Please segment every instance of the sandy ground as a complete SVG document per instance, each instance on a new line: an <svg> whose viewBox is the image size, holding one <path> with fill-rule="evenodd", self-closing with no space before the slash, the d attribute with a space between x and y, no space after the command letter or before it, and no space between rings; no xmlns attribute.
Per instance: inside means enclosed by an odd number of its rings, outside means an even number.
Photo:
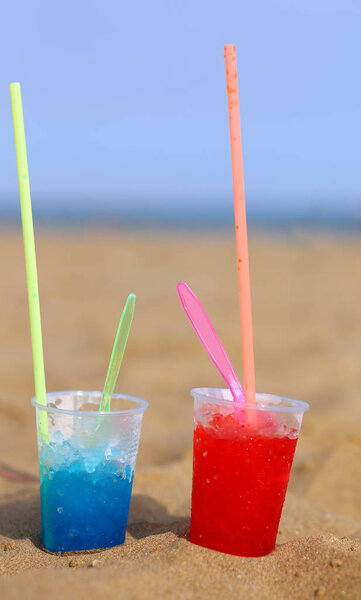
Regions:
<svg viewBox="0 0 361 600"><path fill-rule="evenodd" d="M236 368L241 373L241 348L233 231L222 233L151 233L81 229L36 232L47 383L48 390L102 388L114 336L124 301L129 292L137 293L136 314L117 390L145 397L150 405L144 420L126 543L122 546L95 554L57 557L46 553L40 548L40 520L35 415L29 402L34 390L21 230L2 230L0 238L0 332L0 594L3 599L28 598L77 599L222 598L292 599L323 598L361 599L361 474L361 370L361 324L360 239L297 233L290 236L250 236L251 275L254 315L257 390L303 399L312 407L304 420L281 522L276 550L268 556L258 559L232 557L195 546L187 541L190 511L192 422L191 387L223 385L183 314L176 292L176 282L186 280L201 298Z"/></svg>

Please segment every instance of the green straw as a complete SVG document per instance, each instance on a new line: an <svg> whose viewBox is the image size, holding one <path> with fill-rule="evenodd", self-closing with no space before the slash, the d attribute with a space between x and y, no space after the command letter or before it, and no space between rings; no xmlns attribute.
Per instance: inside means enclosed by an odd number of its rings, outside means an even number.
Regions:
<svg viewBox="0 0 361 600"><path fill-rule="evenodd" d="M20 83L10 83L10 91L18 174L24 246L29 308L32 347L36 403L46 406L46 391L42 339L40 309L38 287L35 246L32 213L30 190L24 125ZM47 413L41 410L39 414L39 428L41 437L47 444L49 441Z"/></svg>
<svg viewBox="0 0 361 600"><path fill-rule="evenodd" d="M126 303L121 316L113 348L106 378L102 398L99 409L100 412L106 412L110 411L112 395L114 391L120 368L123 358L133 318L136 298L135 294L130 294L127 299Z"/></svg>

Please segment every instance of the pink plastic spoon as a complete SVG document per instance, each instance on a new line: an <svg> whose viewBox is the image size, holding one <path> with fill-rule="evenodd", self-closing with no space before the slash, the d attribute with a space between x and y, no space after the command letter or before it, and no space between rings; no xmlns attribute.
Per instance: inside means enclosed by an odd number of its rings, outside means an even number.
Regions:
<svg viewBox="0 0 361 600"><path fill-rule="evenodd" d="M230 389L234 400L239 402L245 400L245 393L240 383L222 344L210 320L202 305L197 297L185 282L180 282L177 286L177 290L184 310L188 317L194 329L207 352L213 362Z"/></svg>

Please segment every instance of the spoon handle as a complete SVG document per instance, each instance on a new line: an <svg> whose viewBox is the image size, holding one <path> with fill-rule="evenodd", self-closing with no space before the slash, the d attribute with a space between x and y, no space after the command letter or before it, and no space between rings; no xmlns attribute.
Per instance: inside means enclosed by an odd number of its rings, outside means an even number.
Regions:
<svg viewBox="0 0 361 600"><path fill-rule="evenodd" d="M177 284L177 289L183 308L199 338L211 359L230 389L234 400L243 401L245 397L244 391L239 381L230 361L218 336L205 310L197 297L185 282L181 282Z"/></svg>
<svg viewBox="0 0 361 600"><path fill-rule="evenodd" d="M133 318L135 305L136 296L134 294L130 294L127 299L119 324L114 344L106 377L102 398L100 405L99 411L110 411L111 400L115 387L126 346Z"/></svg>

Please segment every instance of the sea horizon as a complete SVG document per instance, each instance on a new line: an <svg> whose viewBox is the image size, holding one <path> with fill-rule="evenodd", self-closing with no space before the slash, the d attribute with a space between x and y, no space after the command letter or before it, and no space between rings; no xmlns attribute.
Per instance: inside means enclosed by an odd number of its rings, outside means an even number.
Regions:
<svg viewBox="0 0 361 600"><path fill-rule="evenodd" d="M154 205L138 206L130 202L128 206L122 204L118 206L105 203L101 205L72 204L68 201L63 205L54 202L49 206L33 204L34 225L44 227L60 227L69 228L81 226L128 227L136 229L147 228L177 230L175 229L206 230L228 229L234 225L233 207L221 208L203 205L167 206ZM341 207L324 210L320 207L310 208L270 206L262 208L247 207L247 222L250 230L289 231L296 229L333 231L353 234L361 232L361 211L356 207L346 209ZM18 201L3 203L0 209L0 223L1 227L14 226L21 223L20 205Z"/></svg>

